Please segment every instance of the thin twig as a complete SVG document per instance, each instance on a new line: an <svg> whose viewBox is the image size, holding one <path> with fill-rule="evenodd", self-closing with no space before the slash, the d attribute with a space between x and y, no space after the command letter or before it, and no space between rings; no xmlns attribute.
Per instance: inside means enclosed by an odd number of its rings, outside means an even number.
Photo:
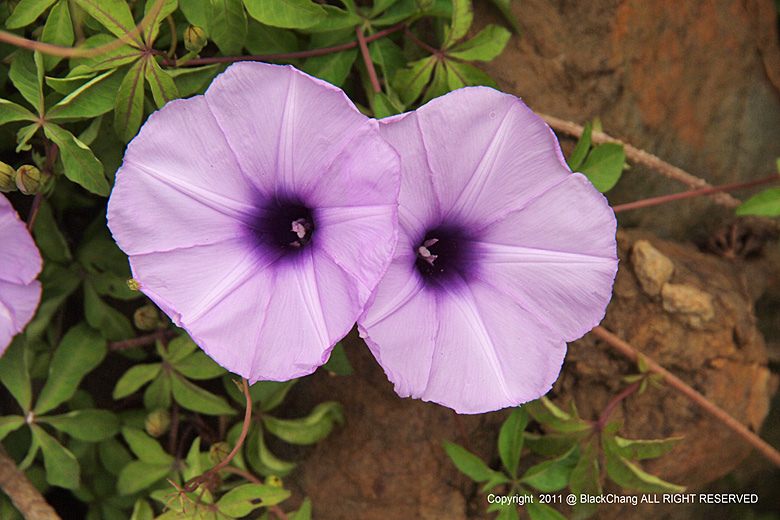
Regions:
<svg viewBox="0 0 780 520"><path fill-rule="evenodd" d="M615 213L659 204L684 199L720 192L737 190L780 181L780 178L776 174L761 179L745 182L715 187L709 188L702 188L680 193L671 194L637 201L629 203L613 206L613 210Z"/></svg>
<svg viewBox="0 0 780 520"><path fill-rule="evenodd" d="M18 469L14 460L5 454L0 447L0 488L11 500L13 504L26 520L62 520L56 512L45 500L37 489L32 485L23 472Z"/></svg>
<svg viewBox="0 0 780 520"><path fill-rule="evenodd" d="M634 162L651 168L665 176L691 188L712 188L711 184L681 169L666 162L654 155L601 132L593 131L591 138L593 144L614 143L623 145L627 157ZM552 129L579 138L585 129L578 124L545 114L537 113ZM717 203L729 208L735 208L742 204L739 200L726 193L715 192L709 195Z"/></svg>
<svg viewBox="0 0 780 520"><path fill-rule="evenodd" d="M719 421L731 429L755 448L776 465L780 468L780 452L758 436L729 414L669 371L642 353L644 359L650 372L664 375L664 381L670 386L690 399ZM638 352L632 346L601 326L596 326L592 332L601 339L633 361L638 361Z"/></svg>
<svg viewBox="0 0 780 520"><path fill-rule="evenodd" d="M598 420L594 425L594 429L600 432L603 430L607 422L609 416L612 411L618 404L640 388L642 381L641 379L636 381L631 385L625 389L619 394L605 407Z"/></svg>
<svg viewBox="0 0 780 520"><path fill-rule="evenodd" d="M177 335L177 331L170 329L162 329L153 333L135 338L125 340L110 342L108 344L108 349L112 351L117 351L154 344L158 340L162 341L168 339L170 339Z"/></svg>

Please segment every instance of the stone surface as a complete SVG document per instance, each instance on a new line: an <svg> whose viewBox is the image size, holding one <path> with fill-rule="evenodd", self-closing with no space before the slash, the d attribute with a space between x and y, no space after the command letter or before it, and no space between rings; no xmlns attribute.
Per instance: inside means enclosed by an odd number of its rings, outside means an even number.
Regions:
<svg viewBox="0 0 780 520"><path fill-rule="evenodd" d="M522 36L512 38L502 56L481 66L497 80L501 88L523 98L532 109L581 124L599 117L607 133L654 154L716 185L764 177L776 172L775 160L780 154L780 53L777 34L777 19L773 0L593 0L586 2L566 0L523 0L510 3L523 30ZM661 236L683 239L711 233L730 214L702 198L620 214L622 225L639 225ZM681 186L643 167L633 166L607 197L616 204L685 190ZM503 23L500 14L486 2L476 2L476 24ZM564 139L564 148L571 150L574 140Z"/></svg>
<svg viewBox="0 0 780 520"><path fill-rule="evenodd" d="M702 329L704 323L712 319L715 315L714 309L711 296L705 292L685 284L675 284L667 283L663 285L661 293L662 297L663 309L668 312L680 314L688 323L692 327L696 329Z"/></svg>
<svg viewBox="0 0 780 520"><path fill-rule="evenodd" d="M646 240L639 240L634 243L631 252L631 260L634 273L637 277L640 284L645 293L651 296L655 296L659 295L664 284L670 279L674 268L671 260L662 254L656 249Z"/></svg>

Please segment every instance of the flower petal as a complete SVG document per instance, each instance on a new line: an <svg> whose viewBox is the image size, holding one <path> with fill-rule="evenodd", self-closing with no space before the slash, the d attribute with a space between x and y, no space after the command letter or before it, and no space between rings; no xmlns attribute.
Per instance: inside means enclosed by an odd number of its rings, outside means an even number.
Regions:
<svg viewBox="0 0 780 520"><path fill-rule="evenodd" d="M614 214L603 196L595 190L584 176L574 173L523 208L492 224L480 233L480 241L475 244L469 259L479 266L478 277L499 292L507 295L527 308L543 323L558 333L563 340L572 341L580 337L601 321L611 297L611 288L617 269Z"/></svg>
<svg viewBox="0 0 780 520"><path fill-rule="evenodd" d="M471 87L457 90L433 100L419 109L417 113L438 199L441 204L442 217L447 220L457 220L463 225L487 224L497 219L562 179L571 172L563 161L557 140L547 125L517 98L486 87ZM406 157L406 148L402 154Z"/></svg>
<svg viewBox="0 0 780 520"><path fill-rule="evenodd" d="M167 104L163 109L151 115L139 134L128 146L123 166L119 170L108 208L108 224L119 246L130 255L212 243L235 236L252 217L256 191L244 176L203 97L199 96L188 100L177 100Z"/></svg>
<svg viewBox="0 0 780 520"><path fill-rule="evenodd" d="M320 177L353 134L366 124L366 119L339 88L302 73L293 67L254 63L236 63L215 79L205 95L210 107L237 156L242 168L265 194L305 197L312 193Z"/></svg>
<svg viewBox="0 0 780 520"><path fill-rule="evenodd" d="M32 318L37 308L41 294L41 284L36 279L28 284L17 284L8 282L0 279L0 356L10 343L13 336L20 332Z"/></svg>

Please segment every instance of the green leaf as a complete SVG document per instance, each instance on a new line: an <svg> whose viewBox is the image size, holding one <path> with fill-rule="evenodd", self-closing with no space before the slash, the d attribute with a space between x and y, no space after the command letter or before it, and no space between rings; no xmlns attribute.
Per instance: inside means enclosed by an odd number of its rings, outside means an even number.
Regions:
<svg viewBox="0 0 780 520"><path fill-rule="evenodd" d="M32 112L21 106L5 99L0 99L0 125L10 122L26 120L27 121L33 121L37 118Z"/></svg>
<svg viewBox="0 0 780 520"><path fill-rule="evenodd" d="M380 92L372 95L369 92L369 97L374 118L380 119L401 113L403 110L396 106L384 92Z"/></svg>
<svg viewBox="0 0 780 520"><path fill-rule="evenodd" d="M312 506L311 501L308 497L304 499L299 510L288 514L289 520L311 520L312 516Z"/></svg>
<svg viewBox="0 0 780 520"><path fill-rule="evenodd" d="M504 17L506 21L510 24L515 34L520 35L522 31L516 16L511 9L511 0L491 0L493 4L497 7Z"/></svg>
<svg viewBox="0 0 780 520"><path fill-rule="evenodd" d="M162 343L158 342L156 343L158 354L170 364L175 364L187 357L197 350L197 346L191 338L186 334L183 334L170 341L165 348Z"/></svg>
<svg viewBox="0 0 780 520"><path fill-rule="evenodd" d="M16 430L26 424L25 418L21 416L15 415L10 415L6 416L0 416L0 442L10 433Z"/></svg>
<svg viewBox="0 0 780 520"><path fill-rule="evenodd" d="M127 464L122 470L117 481L117 490L120 495L130 495L142 490L154 484L158 481L168 476L174 468L170 465L135 460Z"/></svg>
<svg viewBox="0 0 780 520"><path fill-rule="evenodd" d="M155 17L146 28L143 33L144 40L150 48L158 36L160 24L165 18L173 13L178 8L178 0L147 0L144 11L144 16L146 16L154 9L158 9ZM158 1L161 1L161 6L157 5Z"/></svg>
<svg viewBox="0 0 780 520"><path fill-rule="evenodd" d="M98 453L100 462L112 476L118 476L123 468L134 458L132 456L122 443L114 437L103 440L98 446Z"/></svg>
<svg viewBox="0 0 780 520"><path fill-rule="evenodd" d="M452 13L451 24L449 34L445 37L445 41L442 48L446 49L450 47L457 41L464 37L471 26L473 19L473 9L471 0L452 0Z"/></svg>
<svg viewBox="0 0 780 520"><path fill-rule="evenodd" d="M625 152L622 145L614 143L605 143L598 146L591 151L585 163L582 167L582 172L593 184L596 189L603 193L611 189L617 182L622 174L623 168L625 161Z"/></svg>
<svg viewBox="0 0 780 520"><path fill-rule="evenodd" d="M396 24L410 18L414 17L419 10L416 0L395 0L392 5L381 16L371 21L374 27L383 27Z"/></svg>
<svg viewBox="0 0 780 520"><path fill-rule="evenodd" d="M107 352L107 345L105 339L83 322L71 328L64 336L53 356L47 381L41 392L34 408L36 415L41 415L55 408L72 397L84 376L100 364Z"/></svg>
<svg viewBox="0 0 780 520"><path fill-rule="evenodd" d="M41 37L42 42L68 47L72 45L74 41L74 32L70 12L68 0L59 0L52 8L46 20ZM51 55L43 55L44 69L51 70L62 58Z"/></svg>
<svg viewBox="0 0 780 520"><path fill-rule="evenodd" d="M338 342L331 352L328 361L321 367L324 369L335 374L345 376L351 375L353 371L348 359L342 343Z"/></svg>
<svg viewBox="0 0 780 520"><path fill-rule="evenodd" d="M114 111L116 134L125 142L129 142L137 133L141 125L143 113L144 85L143 81L146 65L146 60L139 60L129 70L125 76L118 91Z"/></svg>
<svg viewBox="0 0 780 520"><path fill-rule="evenodd" d="M449 88L455 88L452 78L457 77L458 84L469 86L476 86L480 85L494 88L498 88L497 83L487 74L468 64L454 61L447 61L448 82Z"/></svg>
<svg viewBox="0 0 780 520"><path fill-rule="evenodd" d="M117 91L121 81L119 75L112 70L104 73L93 78L71 92L47 112L47 119L56 121L61 119L76 118L91 118L109 112L115 105ZM51 82L50 78L47 78L47 83Z"/></svg>
<svg viewBox="0 0 780 520"><path fill-rule="evenodd" d="M36 244L44 258L56 262L65 263L72 260L72 256L66 240L60 230L49 203L44 199L39 207L38 213L33 228L33 234Z"/></svg>
<svg viewBox="0 0 780 520"><path fill-rule="evenodd" d="M535 500L526 504L529 517L533 520L567 520L566 517L548 505L540 503L541 502Z"/></svg>
<svg viewBox="0 0 780 520"><path fill-rule="evenodd" d="M150 56L147 60L146 73L146 79L150 86L156 104L158 108L162 108L167 102L180 97L175 83L172 77L158 65L154 58Z"/></svg>
<svg viewBox="0 0 780 520"><path fill-rule="evenodd" d="M175 458L165 452L159 443L144 432L135 428L124 427L121 431L124 438L133 453L137 456L139 460L150 463L154 463L164 465L169 465L175 462Z"/></svg>
<svg viewBox="0 0 780 520"><path fill-rule="evenodd" d="M117 37L122 38L132 31L136 25L129 7L125 0L76 0L76 3ZM132 40L131 46L142 47L142 43L137 35Z"/></svg>
<svg viewBox="0 0 780 520"><path fill-rule="evenodd" d="M279 487L260 484L245 484L234 488L225 494L217 501L216 505L221 514L234 518L241 518L247 515L258 507L278 504L290 496L290 491Z"/></svg>
<svg viewBox="0 0 780 520"><path fill-rule="evenodd" d="M53 4L56 0L21 0L16 6L11 14L5 22L5 26L9 29L14 29L23 27L35 21L47 8Z"/></svg>
<svg viewBox="0 0 780 520"><path fill-rule="evenodd" d="M597 459L598 453L593 447L593 442L591 439L587 444L583 453L570 475L569 480L569 486L571 493L576 495L587 494L593 496L597 496L602 494L602 488L599 479L600 474L598 461ZM574 515L578 518L586 518L591 516L595 513L599 506L598 504L583 503L578 500L574 508L579 514Z"/></svg>
<svg viewBox="0 0 780 520"><path fill-rule="evenodd" d="M209 84L213 79L221 70L221 65L217 64L201 67L184 67L167 71L168 74L173 78L179 92L182 97L187 97L203 92L205 86Z"/></svg>
<svg viewBox="0 0 780 520"><path fill-rule="evenodd" d="M437 61L435 57L431 56L426 58L410 63L408 68L398 70L393 80L393 86L399 94L402 100L407 106L418 98L429 81L434 70L434 66Z"/></svg>
<svg viewBox="0 0 780 520"><path fill-rule="evenodd" d="M46 472L46 479L49 484L69 489L77 489L80 484L80 469L78 461L75 456L41 428L35 424L31 424L33 434L40 446L44 459L44 465Z"/></svg>
<svg viewBox="0 0 780 520"><path fill-rule="evenodd" d="M246 48L252 55L278 54L293 52L301 49L299 39L295 32L262 24L251 18L248 20L249 26L246 43Z"/></svg>
<svg viewBox="0 0 780 520"><path fill-rule="evenodd" d="M11 394L25 413L29 412L32 402L32 392L29 371L26 356L26 344L24 336L20 334L16 336L0 358L0 381L3 385Z"/></svg>
<svg viewBox="0 0 780 520"><path fill-rule="evenodd" d="M22 49L14 53L8 73L8 77L16 88L29 103L37 110L40 115L43 111L43 96L37 81L38 73L36 63L34 57L33 52ZM1 121L6 116L0 116Z"/></svg>
<svg viewBox="0 0 780 520"><path fill-rule="evenodd" d="M45 262L43 270L38 278L42 284L42 297L35 316L26 327L26 335L29 340L39 339L44 333L55 314L61 307L62 303L81 285L82 280L77 266L72 264L67 267L64 267L52 262Z"/></svg>
<svg viewBox="0 0 780 520"><path fill-rule="evenodd" d="M221 376L228 371L219 365L203 351L196 351L182 360L174 364L173 368L188 379L201 380L210 379Z"/></svg>
<svg viewBox="0 0 780 520"><path fill-rule="evenodd" d="M264 0L243 0L247 10L252 17L262 23L272 26L291 29L303 29L312 27L323 21L327 17L325 9L310 0L278 0L271 2Z"/></svg>
<svg viewBox="0 0 780 520"><path fill-rule="evenodd" d="M479 458L464 448L456 444L443 440L442 442L446 452L457 468L476 482L480 482L490 480L497 472L491 469Z"/></svg>
<svg viewBox="0 0 780 520"><path fill-rule="evenodd" d="M31 149L31 147L28 143L31 138L36 134L41 127L40 123L34 123L29 125L24 126L18 130L17 135L17 141L18 145L15 150L17 154L21 151L27 151Z"/></svg>
<svg viewBox="0 0 780 520"><path fill-rule="evenodd" d="M462 44L455 47L447 53L450 56L469 61L477 60L480 61L490 61L502 53L512 34L505 28L493 25L489 25L482 30L472 39Z"/></svg>
<svg viewBox="0 0 780 520"><path fill-rule="evenodd" d="M247 437L247 443L245 451L248 462L256 472L266 476L273 475L281 477L285 477L296 467L296 463L283 460L275 456L266 446L263 435L263 431L261 427L252 427ZM241 425L239 424L231 431L237 440ZM232 435L228 435L228 441L232 439Z"/></svg>
<svg viewBox="0 0 780 520"><path fill-rule="evenodd" d="M570 433L591 430L592 426L587 422L573 417L559 408L547 398L543 396L539 399L525 404L524 407L537 422L548 424L552 428L560 432Z"/></svg>
<svg viewBox="0 0 780 520"><path fill-rule="evenodd" d="M342 86L348 75L357 56L357 49L350 49L342 51L308 58L301 67L304 72L337 86Z"/></svg>
<svg viewBox="0 0 780 520"><path fill-rule="evenodd" d="M144 405L146 409L151 410L159 408L168 409L171 405L171 378L169 372L165 371L161 371L159 375L152 382L147 388L144 394Z"/></svg>
<svg viewBox="0 0 780 520"><path fill-rule="evenodd" d="M142 364L133 366L120 378L115 387L112 396L116 400L123 398L133 393L152 380L160 373L162 366L160 363L152 363L150 364Z"/></svg>
<svg viewBox="0 0 780 520"><path fill-rule="evenodd" d="M543 455L559 455L569 450L577 442L590 433L588 429L583 431L563 434L553 433L549 433L541 435L528 432L524 434L524 445L534 452Z"/></svg>
<svg viewBox="0 0 780 520"><path fill-rule="evenodd" d="M119 420L117 416L108 410L86 409L88 410L78 410L65 414L53 416L44 416L37 419L38 423L46 423L76 439L91 442L100 441L114 436L119 430Z"/></svg>
<svg viewBox="0 0 780 520"><path fill-rule="evenodd" d="M341 405L335 402L326 402L317 405L307 417L296 419L280 419L267 415L263 416L263 422L267 430L288 443L295 444L312 444L326 437L334 427L335 423L343 424L344 418L344 413Z"/></svg>
<svg viewBox="0 0 780 520"><path fill-rule="evenodd" d="M96 329L109 341L118 341L135 337L135 332L132 325L126 316L102 300L88 279L84 286L84 313L87 323L92 327Z"/></svg>
<svg viewBox="0 0 780 520"><path fill-rule="evenodd" d="M71 74L80 75L88 71L113 70L123 65L137 61L144 55L142 51L129 45L121 45L120 47L102 52L98 55L79 58L74 58L70 60L71 70ZM116 40L111 35L104 33L100 33L86 39L79 47L82 49L91 49L114 42Z"/></svg>
<svg viewBox="0 0 780 520"><path fill-rule="evenodd" d="M576 171L579 169L586 157L591 145L591 140L592 128L589 122L584 125L583 132L579 139L571 156L568 161L568 165L572 171Z"/></svg>
<svg viewBox="0 0 780 520"><path fill-rule="evenodd" d="M607 460L606 464L607 474L617 484L625 488L647 493L680 493L685 491L685 487L672 484L645 472L620 454L620 449L612 437L604 435L601 440Z"/></svg>
<svg viewBox="0 0 780 520"><path fill-rule="evenodd" d="M146 500L140 498L136 500L134 505L130 520L154 520L154 511L151 506Z"/></svg>
<svg viewBox="0 0 780 520"><path fill-rule="evenodd" d="M576 465L580 456L580 450L579 445L574 445L571 449L559 457L551 460L545 461L528 469L525 474L521 477L520 482L527 484L542 492L553 492L558 491L564 488L568 485L570 475L573 469Z"/></svg>
<svg viewBox="0 0 780 520"><path fill-rule="evenodd" d="M128 263L127 257L110 237L105 226L104 215L100 215L100 225L105 233L84 242L77 252L77 259L87 272L87 278L99 294L123 300L131 300L136 299L142 295L139 291L133 291L127 287L126 281L131 275Z"/></svg>
<svg viewBox="0 0 780 520"><path fill-rule="evenodd" d="M102 163L96 158L91 149L62 127L49 122L44 127L45 135L59 146L66 177L89 191L101 196L108 196L110 187L105 177Z"/></svg>
<svg viewBox="0 0 780 520"><path fill-rule="evenodd" d="M235 414L235 411L224 398L213 394L194 384L185 378L175 373L171 375L171 386L174 398L181 406L190 410L210 415Z"/></svg>
<svg viewBox="0 0 780 520"><path fill-rule="evenodd" d="M523 445L523 441L524 431L528 423L529 419L527 412L521 408L515 408L504 423L500 431L498 441L498 447L500 456L503 463L513 478L517 478L517 469Z"/></svg>
<svg viewBox="0 0 780 520"><path fill-rule="evenodd" d="M658 457L670 451L682 442L686 438L681 436L655 440L631 440L615 436L614 439L616 453L626 458L634 460L652 458Z"/></svg>
<svg viewBox="0 0 780 520"><path fill-rule="evenodd" d="M247 18L241 0L212 0L213 18L211 37L214 42L225 55L231 55L240 54L246 38L247 30Z"/></svg>
<svg viewBox="0 0 780 520"><path fill-rule="evenodd" d="M780 215L780 186L774 188L770 188L750 198L739 206L736 210L736 215L742 216L747 215L756 215L768 217L775 217Z"/></svg>
<svg viewBox="0 0 780 520"><path fill-rule="evenodd" d="M347 30L354 35L354 28L362 23L363 19L357 14L353 12L343 10L335 6L325 4L321 6L326 15L325 19L314 25L304 30L307 32L326 32L342 30Z"/></svg>
<svg viewBox="0 0 780 520"><path fill-rule="evenodd" d="M190 24L199 26L203 28L208 36L211 32L213 13L212 0L188 0L181 2L179 8L180 10Z"/></svg>

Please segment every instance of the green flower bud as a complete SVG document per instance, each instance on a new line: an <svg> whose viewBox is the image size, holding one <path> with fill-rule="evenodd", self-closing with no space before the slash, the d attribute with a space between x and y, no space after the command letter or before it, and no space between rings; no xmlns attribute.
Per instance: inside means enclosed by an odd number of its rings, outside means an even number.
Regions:
<svg viewBox="0 0 780 520"><path fill-rule="evenodd" d="M149 331L157 329L161 324L160 315L155 305L147 305L137 309L134 313L133 320L136 328L143 331Z"/></svg>
<svg viewBox="0 0 780 520"><path fill-rule="evenodd" d="M169 412L164 409L156 409L147 415L144 426L148 434L154 437L158 437L164 434L169 430L171 423L171 417Z"/></svg>
<svg viewBox="0 0 780 520"><path fill-rule="evenodd" d="M267 476L264 480L264 484L270 486L279 488L283 488L283 480L279 477L275 475L269 475L271 476Z"/></svg>
<svg viewBox="0 0 780 520"><path fill-rule="evenodd" d="M14 191L17 189L15 180L16 176L16 171L9 165L5 163L0 161L0 192L9 192Z"/></svg>
<svg viewBox="0 0 780 520"><path fill-rule="evenodd" d="M208 42L204 29L196 25L190 25L185 29L184 36L184 41L185 47L188 51L198 53Z"/></svg>
<svg viewBox="0 0 780 520"><path fill-rule="evenodd" d="M15 182L19 190L26 195L33 195L41 191L45 183L50 176L41 172L37 167L30 165L23 165L16 171Z"/></svg>
<svg viewBox="0 0 780 520"><path fill-rule="evenodd" d="M211 445L209 451L209 460L216 465L222 461L230 454L232 448L229 443L223 442L218 442Z"/></svg>

